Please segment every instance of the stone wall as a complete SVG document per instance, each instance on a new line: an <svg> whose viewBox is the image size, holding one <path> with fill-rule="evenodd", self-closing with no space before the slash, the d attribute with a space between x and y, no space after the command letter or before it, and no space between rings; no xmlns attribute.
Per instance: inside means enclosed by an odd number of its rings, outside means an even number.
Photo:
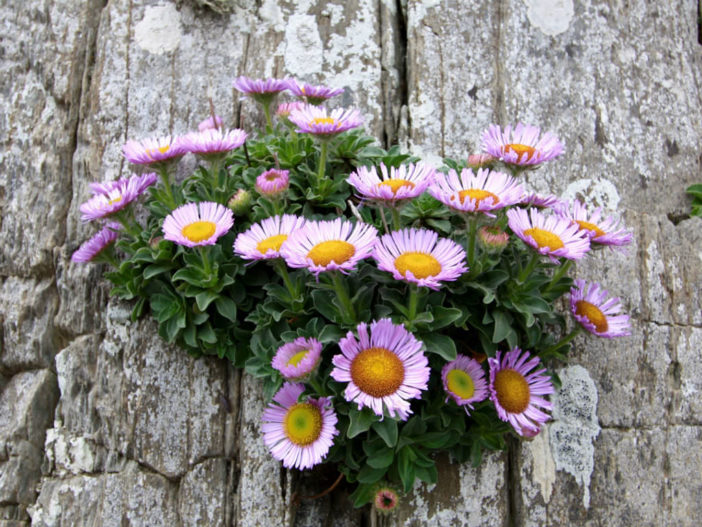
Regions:
<svg viewBox="0 0 702 527"><path fill-rule="evenodd" d="M421 525L511 526L572 525L697 525L702 512L702 365L702 317L701 300L702 220L686 218L685 186L701 181L702 47L699 43L697 3L691 0L501 0L478 2L439 0L226 0L206 1L1 0L0 5L0 208L0 337L0 527L72 525L216 526ZM623 298L633 319L633 336L613 341L579 339L571 366L560 371L564 384L557 397L553 423L534 442L511 443L508 452L489 456L479 470L442 461L440 481L431 492L420 484L396 517L382 518L350 508L344 487L322 499L294 506L293 493L310 494L334 474L307 475L285 470L266 453L257 428L263 404L258 383L221 362L193 359L161 342L149 321L129 322L129 305L109 301L101 267L72 265L70 255L92 231L79 221L78 207L88 196L88 182L128 175L119 150L126 139L184 132L208 114L208 96L228 122L251 128L262 117L231 88L237 75L294 77L346 88L342 104L360 106L367 120L366 129L387 144L397 142L431 160L443 155L462 157L478 149L480 133L489 123L530 122L555 131L567 145L564 159L528 176L534 189L584 197L622 214L637 236L629 251L590 259L582 275L598 279Z"/></svg>

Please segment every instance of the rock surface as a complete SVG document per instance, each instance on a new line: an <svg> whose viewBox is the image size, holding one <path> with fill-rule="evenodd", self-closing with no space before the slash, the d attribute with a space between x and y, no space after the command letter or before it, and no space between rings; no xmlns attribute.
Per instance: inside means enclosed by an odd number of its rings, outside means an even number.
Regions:
<svg viewBox="0 0 702 527"><path fill-rule="evenodd" d="M505 0L484 3L449 0L152 1L32 0L22 3L0 2L0 208L0 526L41 525L398 525L697 525L702 491L702 369L698 355L702 342L702 219L683 219L689 205L683 189L700 178L702 60L696 2ZM73 266L69 256L92 231L79 221L78 207L88 196L88 182L129 175L119 149L126 139L186 131L209 113L208 96L228 122L251 128L262 117L249 101L240 101L230 82L241 73L251 76L288 75L345 88L342 104L361 107L368 132L434 160L444 155L462 157L479 150L481 131L491 123L531 122L555 131L567 145L564 159L527 176L532 189L586 198L622 215L637 237L629 251L592 259L578 274L603 281L613 294L622 296L633 321L633 336L612 341L580 338L556 405L553 424L533 441L511 445L507 453L490 456L478 470L442 461L440 483L433 490L419 486L394 518L351 509L344 486L324 498L295 506L293 495L318 493L319 480L281 468L264 449L258 429L263 400L257 383L219 362L193 359L160 341L151 322L129 323L127 305L109 301L99 266Z"/></svg>

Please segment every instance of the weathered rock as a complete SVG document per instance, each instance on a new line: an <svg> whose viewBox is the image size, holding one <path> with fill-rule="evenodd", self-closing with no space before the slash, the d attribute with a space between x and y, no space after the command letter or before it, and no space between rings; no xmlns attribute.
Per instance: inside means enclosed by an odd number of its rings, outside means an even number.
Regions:
<svg viewBox="0 0 702 527"><path fill-rule="evenodd" d="M228 491L228 479L227 460L220 458L206 460L197 465L184 476L180 483L178 498L178 508L179 516L183 525L205 525L215 527L224 527L229 524L225 511L231 508L233 497Z"/></svg>

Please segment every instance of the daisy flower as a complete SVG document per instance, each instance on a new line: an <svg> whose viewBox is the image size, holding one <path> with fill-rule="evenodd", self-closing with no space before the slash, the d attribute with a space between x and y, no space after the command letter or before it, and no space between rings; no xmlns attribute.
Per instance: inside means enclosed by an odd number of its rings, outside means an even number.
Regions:
<svg viewBox="0 0 702 527"><path fill-rule="evenodd" d="M451 208L463 212L482 212L489 216L494 217L491 211L506 207L519 202L524 194L524 190L521 184L514 178L506 174L485 169L479 169L476 175L471 169L463 169L459 176L455 170L451 169L447 175L438 174L434 182L429 188L429 193L435 198Z"/></svg>
<svg viewBox="0 0 702 527"><path fill-rule="evenodd" d="M579 226L580 230L585 231L590 237L591 244L614 246L621 246L630 244L633 238L633 234L626 229L620 226L620 221L613 216L602 218L602 211L601 207L596 208L592 213L588 213L586 206L578 200L574 200L569 206L567 205L557 210L557 214L574 222Z"/></svg>
<svg viewBox="0 0 702 527"><path fill-rule="evenodd" d="M325 271L339 270L346 273L354 269L359 261L370 256L377 238L377 230L372 226L361 222L355 223L340 218L330 221L308 221L303 228L291 233L286 242L281 248L280 252L288 266L295 268L307 268L316 275Z"/></svg>
<svg viewBox="0 0 702 527"><path fill-rule="evenodd" d="M273 216L253 225L246 231L238 235L234 244L234 252L244 260L255 260L279 258L281 247L291 233L296 232L306 224L306 218L288 214L281 216Z"/></svg>
<svg viewBox="0 0 702 527"><path fill-rule="evenodd" d="M264 79L254 79L243 76L241 76L233 81L234 88L246 95L265 105L269 104L279 93L288 89L288 84L290 79L276 79L272 78Z"/></svg>
<svg viewBox="0 0 702 527"><path fill-rule="evenodd" d="M367 406L377 415L383 417L385 407L390 416L406 420L411 413L409 399L420 398L422 391L426 390L430 372L427 359L422 351L422 343L401 325L394 325L390 319L382 319L371 323L369 332L367 323L361 323L357 326L358 340L351 331L339 343L342 353L334 356L332 362L334 366L330 376L339 382L349 382L344 393L347 401L357 403L359 410Z"/></svg>
<svg viewBox="0 0 702 527"><path fill-rule="evenodd" d="M227 208L215 202L201 202L199 203L189 203L181 206L174 210L165 218L162 229L165 239L188 247L214 245L218 238L230 230L233 225L233 213Z"/></svg>
<svg viewBox="0 0 702 527"><path fill-rule="evenodd" d="M290 79L288 86L289 90L296 96L305 100L308 104L315 105L319 105L330 98L338 95L344 92L344 88L330 88L325 86L305 84L301 85L294 79Z"/></svg>
<svg viewBox="0 0 702 527"><path fill-rule="evenodd" d="M446 402L450 398L454 400L458 406L465 406L466 413L469 413L467 409L473 410L473 404L485 400L488 396L488 388L484 370L476 360L464 355L458 354L456 359L446 364L442 369L441 376L444 388L447 394Z"/></svg>
<svg viewBox="0 0 702 527"><path fill-rule="evenodd" d="M492 125L484 132L482 140L482 147L484 151L508 164L523 166L533 166L553 159L564 153L564 147L557 137L549 132L542 134L538 127L518 123L513 129L511 125L505 126L504 131L497 125Z"/></svg>
<svg viewBox="0 0 702 527"><path fill-rule="evenodd" d="M308 469L322 462L333 443L333 437L339 434L336 428L337 418L332 406L330 398L322 397L317 399L309 398L301 402L297 402L304 389L304 385L286 382L273 398L273 402L264 410L262 418L263 441L275 459L282 461L285 468Z"/></svg>
<svg viewBox="0 0 702 527"><path fill-rule="evenodd" d="M95 195L79 207L82 221L90 221L108 216L121 210L134 201L151 185L157 181L158 177L154 172L141 175L136 175L113 182L100 184L96 182L90 186Z"/></svg>
<svg viewBox="0 0 702 527"><path fill-rule="evenodd" d="M99 254L116 240L122 227L119 223L114 222L110 222L97 233L89 240L82 244L78 250L73 253L71 260L76 263L86 263L96 258Z"/></svg>
<svg viewBox="0 0 702 527"><path fill-rule="evenodd" d="M496 357L488 359L490 369L489 378L490 398L494 403L499 419L510 423L518 434L523 436L529 434L537 433L550 416L542 410L551 410L552 404L541 396L554 394L554 388L545 368L532 371L540 365L539 357L531 357L528 351L523 351L516 347L503 355L501 351L497 351Z"/></svg>
<svg viewBox="0 0 702 527"><path fill-rule="evenodd" d="M549 256L553 262L557 263L557 257L562 257L573 260L582 258L590 249L590 240L586 233L579 230L577 225L572 224L569 220L561 218L555 215L546 216L535 209L528 210L517 208L507 210L508 224L510 229L527 244L537 250L540 254Z"/></svg>
<svg viewBox="0 0 702 527"><path fill-rule="evenodd" d="M224 131L219 128L212 128L197 132L192 132L183 137L182 144L186 151L203 156L208 156L226 153L239 147L244 143L247 137L247 133L243 130L239 129Z"/></svg>
<svg viewBox="0 0 702 527"><path fill-rule="evenodd" d="M348 176L347 181L358 193L361 197L372 200L389 202L393 204L398 201L415 198L423 193L435 179L435 169L423 163L404 165L388 168L382 162L379 166L380 170L379 175L375 167L369 168L362 166Z"/></svg>
<svg viewBox="0 0 702 527"><path fill-rule="evenodd" d="M278 371L287 381L300 381L305 378L315 370L321 359L322 345L320 342L312 338L299 337L292 342L285 344L279 348L272 360L272 367Z"/></svg>
<svg viewBox="0 0 702 527"><path fill-rule="evenodd" d="M358 109L349 109L339 108L329 111L325 108L317 106L307 105L301 109L291 111L288 119L298 127L297 133L309 133L319 137L332 137L340 133L359 126L363 123Z"/></svg>
<svg viewBox="0 0 702 527"><path fill-rule="evenodd" d="M621 313L622 306L618 297L607 299L607 291L602 289L598 283L589 283L577 278L571 291L570 304L574 318L589 332L600 337L610 338L631 335L629 316Z"/></svg>
<svg viewBox="0 0 702 527"><path fill-rule="evenodd" d="M122 152L128 162L138 165L145 164L151 164L165 162L178 158L184 155L188 152L183 143L183 139L180 137L165 136L160 138L148 138L140 141L130 140L122 147Z"/></svg>
<svg viewBox="0 0 702 527"><path fill-rule="evenodd" d="M211 116L199 123L198 128L200 132L211 129L221 129L223 125L223 119L219 116L215 115Z"/></svg>
<svg viewBox="0 0 702 527"><path fill-rule="evenodd" d="M454 281L469 268L465 265L466 254L463 248L455 242L446 238L439 238L436 232L424 229L412 229L408 228L383 235L376 244L373 253L373 257L376 261L379 269L392 273L395 279L418 284L420 286L438 290L444 281Z"/></svg>
<svg viewBox="0 0 702 527"><path fill-rule="evenodd" d="M256 178L255 189L261 194L268 197L274 197L279 195L289 188L289 170L271 169L264 172Z"/></svg>
<svg viewBox="0 0 702 527"><path fill-rule="evenodd" d="M563 200L557 196L551 194L545 195L540 195L532 192L525 195L520 202L521 205L527 206L531 206L539 208L549 208L554 209L562 206Z"/></svg>

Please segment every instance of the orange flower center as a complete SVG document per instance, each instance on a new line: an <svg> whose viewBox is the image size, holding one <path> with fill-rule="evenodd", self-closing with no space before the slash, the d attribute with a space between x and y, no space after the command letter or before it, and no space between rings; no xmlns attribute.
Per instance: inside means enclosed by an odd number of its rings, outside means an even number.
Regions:
<svg viewBox="0 0 702 527"><path fill-rule="evenodd" d="M530 399L530 393L529 386L523 375L512 369L504 369L497 372L494 379L494 387L498 401L503 408L508 412L513 413L521 413L527 409Z"/></svg>
<svg viewBox="0 0 702 527"><path fill-rule="evenodd" d="M363 350L351 361L351 377L353 382L365 393L378 398L390 395L396 392L404 380L405 374L404 365L397 355L385 348L374 347Z"/></svg>
<svg viewBox="0 0 702 527"><path fill-rule="evenodd" d="M596 225L592 223L581 220L576 220L581 230L586 230L595 232L595 238L607 234Z"/></svg>
<svg viewBox="0 0 702 527"><path fill-rule="evenodd" d="M284 419L284 431L288 439L297 446L305 446L310 444L317 440L320 435L322 427L322 418L320 410L315 406L309 403L297 403L289 408Z"/></svg>
<svg viewBox="0 0 702 527"><path fill-rule="evenodd" d="M485 190L479 189L466 189L458 192L460 203L463 204L466 198L470 199L475 200L477 206L479 206L481 201L487 198L492 198L494 206L499 202L498 196L491 192Z"/></svg>
<svg viewBox="0 0 702 527"><path fill-rule="evenodd" d="M438 275L442 271L442 266L435 257L429 254L421 252L408 252L402 254L395 259L394 265L400 274L406 277L407 271L411 271L415 278L422 279L432 276Z"/></svg>
<svg viewBox="0 0 702 527"><path fill-rule="evenodd" d="M182 235L192 242L198 242L209 239L216 231L216 224L210 221L198 221L187 225L182 230Z"/></svg>
<svg viewBox="0 0 702 527"><path fill-rule="evenodd" d="M333 260L337 265L342 264L351 258L355 253L356 250L353 244L340 240L331 240L319 243L312 248L307 255L317 266L328 266Z"/></svg>
<svg viewBox="0 0 702 527"><path fill-rule="evenodd" d="M563 248L564 244L560 237L555 234L540 228L535 227L524 230L524 234L533 238L537 244L539 248L547 247L550 251L554 251Z"/></svg>
<svg viewBox="0 0 702 527"><path fill-rule="evenodd" d="M388 179L377 184L378 187L387 186L391 188L393 194L397 194L397 192L400 188L408 186L411 189L415 187L414 183L410 181L402 179Z"/></svg>
<svg viewBox="0 0 702 527"><path fill-rule="evenodd" d="M279 234L267 238L259 242L256 247L259 252L264 255L270 250L279 251L283 243L287 240L288 236L287 234Z"/></svg>
<svg viewBox="0 0 702 527"><path fill-rule="evenodd" d="M286 365L291 366L298 366L298 365L304 358L309 352L309 350L303 350L299 352L298 352L289 359Z"/></svg>
<svg viewBox="0 0 702 527"><path fill-rule="evenodd" d="M508 144L503 147L503 152L506 153L510 151L515 152L520 160L524 154L526 154L526 160L528 160L533 156L536 151L534 147L527 145L515 143L516 144Z"/></svg>
<svg viewBox="0 0 702 527"><path fill-rule="evenodd" d="M608 329L608 323L606 315L596 306L593 304L584 300L576 301L576 313L577 315L586 317L595 327L598 333L605 333Z"/></svg>

